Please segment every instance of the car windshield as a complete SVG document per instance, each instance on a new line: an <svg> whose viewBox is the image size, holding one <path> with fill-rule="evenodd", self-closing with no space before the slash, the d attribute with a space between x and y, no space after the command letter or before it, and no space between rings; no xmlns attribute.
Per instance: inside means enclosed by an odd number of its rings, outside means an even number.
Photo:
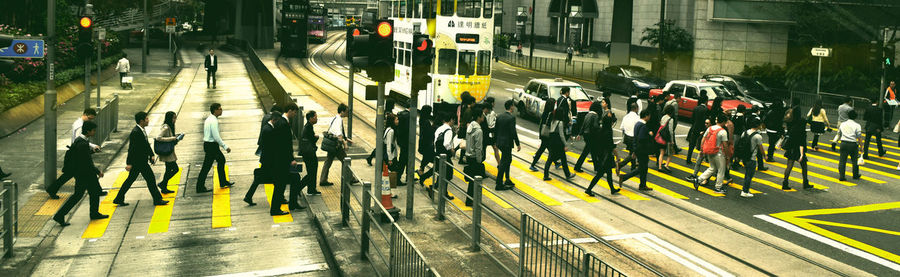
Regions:
<svg viewBox="0 0 900 277"><path fill-rule="evenodd" d="M730 91L720 84L715 86L710 86L700 87L701 91L706 94L710 101L716 98L721 98L729 100L737 99L735 95Z"/></svg>
<svg viewBox="0 0 900 277"><path fill-rule="evenodd" d="M750 79L746 79L742 78L738 79L736 77L735 81L739 83L742 87L746 89L747 91L755 93L768 93L768 88L764 85L758 81Z"/></svg>
<svg viewBox="0 0 900 277"><path fill-rule="evenodd" d="M581 86L552 86L550 96L555 99L560 98L560 92L563 87L570 87L570 99L577 101L583 101L590 100L586 93Z"/></svg>
<svg viewBox="0 0 900 277"><path fill-rule="evenodd" d="M628 76L633 77L643 77L649 75L649 71L645 69L638 67L623 67L622 69Z"/></svg>

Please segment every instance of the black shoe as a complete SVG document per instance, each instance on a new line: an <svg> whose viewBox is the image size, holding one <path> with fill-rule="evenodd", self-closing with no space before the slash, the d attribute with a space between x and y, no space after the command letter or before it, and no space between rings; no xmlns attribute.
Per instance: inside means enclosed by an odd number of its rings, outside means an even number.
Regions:
<svg viewBox="0 0 900 277"><path fill-rule="evenodd" d="M450 195L446 195L445 197L449 200L453 200L455 199L454 197Z"/></svg>
<svg viewBox="0 0 900 277"><path fill-rule="evenodd" d="M583 173L584 171L580 168L575 168L572 170L579 173Z"/></svg>
<svg viewBox="0 0 900 277"><path fill-rule="evenodd" d="M791 186L790 188L789 183L787 180L784 180L782 184L782 190L791 190Z"/></svg>
<svg viewBox="0 0 900 277"><path fill-rule="evenodd" d="M575 175L573 174L569 175L568 175L564 178L567 180L572 180L570 179L574 178Z"/></svg>
<svg viewBox="0 0 900 277"><path fill-rule="evenodd" d="M692 182L695 190L699 190L700 184L697 179L698 178L694 177ZM693 177L692 175L691 177Z"/></svg>
<svg viewBox="0 0 900 277"><path fill-rule="evenodd" d="M249 207L250 206L254 206L257 204L253 202L252 199L244 198L243 197L243 201L247 203Z"/></svg>
<svg viewBox="0 0 900 277"><path fill-rule="evenodd" d="M169 201L167 200L161 200L157 201L154 201L154 205L159 206L165 205L169 203Z"/></svg>
<svg viewBox="0 0 900 277"><path fill-rule="evenodd" d="M861 175L859 175L851 177L855 180L859 180L861 177Z"/></svg>
<svg viewBox="0 0 900 277"><path fill-rule="evenodd" d="M647 186L643 187L639 187L638 189L644 191L652 191L653 189L649 187L645 187Z"/></svg>
<svg viewBox="0 0 900 277"><path fill-rule="evenodd" d="M225 181L225 182L220 184L220 188L232 187L232 186L236 183L232 182Z"/></svg>
<svg viewBox="0 0 900 277"><path fill-rule="evenodd" d="M130 205L130 204L125 202L121 202L113 201L112 203L117 205L118 207L122 207Z"/></svg>
<svg viewBox="0 0 900 277"><path fill-rule="evenodd" d="M809 185L807 180L804 180L803 189L805 190L809 190L814 188L814 186L810 185Z"/></svg>
<svg viewBox="0 0 900 277"><path fill-rule="evenodd" d="M367 157L366 160L367 164L370 166L374 165L372 163L372 159L371 157Z"/></svg>
<svg viewBox="0 0 900 277"><path fill-rule="evenodd" d="M323 182L318 185L322 186L334 186L334 184L330 182Z"/></svg>
<svg viewBox="0 0 900 277"><path fill-rule="evenodd" d="M513 188L512 186L500 185L496 187L495 188L496 191L511 190Z"/></svg>
<svg viewBox="0 0 900 277"><path fill-rule="evenodd" d="M766 171L770 169L767 167L761 167L757 169L759 170L757 171Z"/></svg>
<svg viewBox="0 0 900 277"><path fill-rule="evenodd" d="M620 188L616 188L610 191L612 195L618 194L618 192L622 189Z"/></svg>
<svg viewBox="0 0 900 277"><path fill-rule="evenodd" d="M684 178L686 180L692 182L694 182L697 178L696 176L690 175L692 176L688 176Z"/></svg>
<svg viewBox="0 0 900 277"><path fill-rule="evenodd" d="M312 191L307 191L307 195L321 195L321 192L317 191L318 190L314 190Z"/></svg>
<svg viewBox="0 0 900 277"><path fill-rule="evenodd" d="M473 205L473 201L469 199L465 201L465 206L470 207Z"/></svg>
<svg viewBox="0 0 900 277"><path fill-rule="evenodd" d="M275 216L286 215L290 213L280 210L276 210L278 211L270 211L270 215L273 216Z"/></svg>
<svg viewBox="0 0 900 277"><path fill-rule="evenodd" d="M160 187L160 192L163 194L170 194L175 192L166 188L168 187Z"/></svg>
<svg viewBox="0 0 900 277"><path fill-rule="evenodd" d="M48 191L48 195L50 199L60 199L60 197L55 193L49 193Z"/></svg>
<svg viewBox="0 0 900 277"><path fill-rule="evenodd" d="M847 181L846 178L842 177L841 178L840 176L839 181L843 182Z"/></svg>
<svg viewBox="0 0 900 277"><path fill-rule="evenodd" d="M667 174L671 174L672 173L671 170L665 167L662 168L657 170L659 171L659 172Z"/></svg>
<svg viewBox="0 0 900 277"><path fill-rule="evenodd" d="M105 196L109 193L106 191L101 191L99 194L99 196Z"/></svg>
<svg viewBox="0 0 900 277"><path fill-rule="evenodd" d="M879 151L878 154L879 157L883 157L886 153L886 151Z"/></svg>
<svg viewBox="0 0 900 277"><path fill-rule="evenodd" d="M199 187L196 189L196 193L205 193L213 191L211 190L213 189L209 189L204 187Z"/></svg>
<svg viewBox="0 0 900 277"><path fill-rule="evenodd" d="M551 181L552 179L553 178L545 177L542 179L545 181Z"/></svg>
<svg viewBox="0 0 900 277"><path fill-rule="evenodd" d="M12 175L12 173L0 173L0 179L6 178Z"/></svg>
<svg viewBox="0 0 900 277"><path fill-rule="evenodd" d="M302 205L298 203L294 203L296 204L289 204L289 210L294 211L296 210L297 211L301 210L306 209L306 206Z"/></svg>
<svg viewBox="0 0 900 277"><path fill-rule="evenodd" d="M60 225L63 227L71 225L63 220L65 219L61 217L54 216L53 219L55 221Z"/></svg>
<svg viewBox="0 0 900 277"><path fill-rule="evenodd" d="M595 195L592 191L588 190L585 190L584 193L589 196L594 197Z"/></svg>
<svg viewBox="0 0 900 277"><path fill-rule="evenodd" d="M508 186L512 188L513 187L515 187L515 184L513 182L509 181L508 180L505 184L505 186Z"/></svg>
<svg viewBox="0 0 900 277"><path fill-rule="evenodd" d="M689 159L686 160L686 165L692 165L693 163L694 162Z"/></svg>
<svg viewBox="0 0 900 277"><path fill-rule="evenodd" d="M97 215L91 215L90 218L92 220L104 219L109 218L109 215L99 214L95 214Z"/></svg>
<svg viewBox="0 0 900 277"><path fill-rule="evenodd" d="M714 192L721 194L725 194L726 192L724 188L725 187L720 187L722 188L714 188Z"/></svg>
<svg viewBox="0 0 900 277"><path fill-rule="evenodd" d="M837 151L836 148L836 143L832 142L831 145L831 150L833 151Z"/></svg>

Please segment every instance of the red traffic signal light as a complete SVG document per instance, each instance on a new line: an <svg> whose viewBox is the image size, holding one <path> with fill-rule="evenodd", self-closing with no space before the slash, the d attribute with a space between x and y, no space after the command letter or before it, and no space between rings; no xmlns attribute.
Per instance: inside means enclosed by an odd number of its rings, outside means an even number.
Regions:
<svg viewBox="0 0 900 277"><path fill-rule="evenodd" d="M92 24L92 18L87 16L83 16L79 21L79 25L83 28L90 28Z"/></svg>
<svg viewBox="0 0 900 277"><path fill-rule="evenodd" d="M383 37L387 37L392 35L392 26L391 22L385 21L383 21L378 24L376 28L376 32L379 36Z"/></svg>
<svg viewBox="0 0 900 277"><path fill-rule="evenodd" d="M360 34L360 32L358 28L353 28L352 32L352 36L359 36Z"/></svg>

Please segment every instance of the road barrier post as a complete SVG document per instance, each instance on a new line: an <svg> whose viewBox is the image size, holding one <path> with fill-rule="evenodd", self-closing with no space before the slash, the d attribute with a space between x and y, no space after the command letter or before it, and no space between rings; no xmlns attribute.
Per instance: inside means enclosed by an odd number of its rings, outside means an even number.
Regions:
<svg viewBox="0 0 900 277"><path fill-rule="evenodd" d="M368 231L369 233L371 219L369 214L371 209L371 194L372 186L371 182L363 182L363 192L362 194L363 198L362 209L361 237L361 257L364 261L368 259L367 255L369 247L369 243L370 239Z"/></svg>
<svg viewBox="0 0 900 277"><path fill-rule="evenodd" d="M349 204L350 192L349 183L352 179L352 174L349 167L351 158L345 157L342 164L341 187L340 207L341 211L341 218L342 226L346 227L349 226Z"/></svg>
<svg viewBox="0 0 900 277"><path fill-rule="evenodd" d="M472 210L473 208L472 221L472 251L480 251L481 220L482 206L482 184L483 180L482 176L474 176L473 197L473 203Z"/></svg>
<svg viewBox="0 0 900 277"><path fill-rule="evenodd" d="M437 219L441 221L445 219L445 209L447 198L446 199L447 191L447 186L448 176L442 176L446 173L446 168L447 154L441 154L439 160L438 168L439 169L435 176L438 176L438 191L436 196L434 197L438 199ZM448 175L452 176L452 172Z"/></svg>

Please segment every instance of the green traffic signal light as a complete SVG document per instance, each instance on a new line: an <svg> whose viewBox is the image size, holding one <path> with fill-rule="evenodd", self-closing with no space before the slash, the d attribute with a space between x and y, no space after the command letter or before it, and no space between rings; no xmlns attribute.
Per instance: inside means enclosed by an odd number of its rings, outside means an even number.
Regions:
<svg viewBox="0 0 900 277"><path fill-rule="evenodd" d="M885 65L890 66L892 66L892 59L888 57L886 57L884 61Z"/></svg>

